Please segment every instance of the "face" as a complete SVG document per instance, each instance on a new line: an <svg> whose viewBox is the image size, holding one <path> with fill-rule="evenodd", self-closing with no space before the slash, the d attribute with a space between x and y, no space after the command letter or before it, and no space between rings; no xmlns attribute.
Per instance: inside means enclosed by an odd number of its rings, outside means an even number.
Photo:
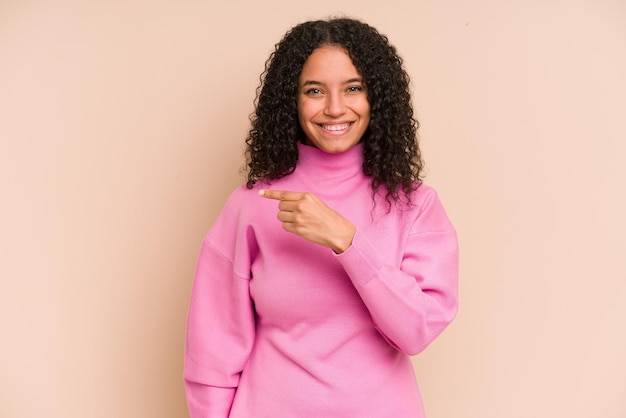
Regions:
<svg viewBox="0 0 626 418"><path fill-rule="evenodd" d="M306 137L306 143L329 153L341 153L358 144L370 123L370 107L362 77L353 64L348 54L342 48L333 46L326 46L315 49L305 62L299 79L298 102L298 109L299 121Z"/></svg>

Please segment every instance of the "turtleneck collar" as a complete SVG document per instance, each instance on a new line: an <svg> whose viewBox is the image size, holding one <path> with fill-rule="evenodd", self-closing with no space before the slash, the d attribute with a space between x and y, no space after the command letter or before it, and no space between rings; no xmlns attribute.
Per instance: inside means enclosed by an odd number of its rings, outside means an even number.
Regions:
<svg viewBox="0 0 626 418"><path fill-rule="evenodd" d="M349 176L349 177L362 173L363 157L363 144L359 143L344 152L335 154L327 153L315 147L298 143L298 149L299 155L296 170L303 172L308 176L320 178L339 178Z"/></svg>

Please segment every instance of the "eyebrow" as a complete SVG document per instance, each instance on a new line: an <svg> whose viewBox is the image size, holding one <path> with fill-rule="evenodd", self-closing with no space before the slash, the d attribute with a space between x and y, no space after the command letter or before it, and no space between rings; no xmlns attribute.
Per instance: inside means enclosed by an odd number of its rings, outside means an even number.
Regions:
<svg viewBox="0 0 626 418"><path fill-rule="evenodd" d="M323 85L324 83L314 80L306 80L302 85L302 87L310 85ZM344 84L348 84L357 82L359 83L363 83L363 79L359 77L349 79L342 83Z"/></svg>

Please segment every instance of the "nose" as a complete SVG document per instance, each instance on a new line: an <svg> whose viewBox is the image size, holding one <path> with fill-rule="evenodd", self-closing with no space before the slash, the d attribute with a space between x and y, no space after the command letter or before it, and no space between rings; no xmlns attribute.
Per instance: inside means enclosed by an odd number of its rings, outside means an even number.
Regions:
<svg viewBox="0 0 626 418"><path fill-rule="evenodd" d="M324 112L327 116L334 117L338 117L344 114L346 111L345 99L342 94L329 94L326 99L326 102Z"/></svg>

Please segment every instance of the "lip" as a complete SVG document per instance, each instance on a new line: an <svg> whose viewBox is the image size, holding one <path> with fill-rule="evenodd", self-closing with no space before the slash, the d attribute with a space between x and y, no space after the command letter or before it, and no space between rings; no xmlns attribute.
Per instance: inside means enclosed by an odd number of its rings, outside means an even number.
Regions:
<svg viewBox="0 0 626 418"><path fill-rule="evenodd" d="M340 123L318 123L317 125L324 131L330 134L339 135L344 133L348 131L354 124L354 122L344 122Z"/></svg>

